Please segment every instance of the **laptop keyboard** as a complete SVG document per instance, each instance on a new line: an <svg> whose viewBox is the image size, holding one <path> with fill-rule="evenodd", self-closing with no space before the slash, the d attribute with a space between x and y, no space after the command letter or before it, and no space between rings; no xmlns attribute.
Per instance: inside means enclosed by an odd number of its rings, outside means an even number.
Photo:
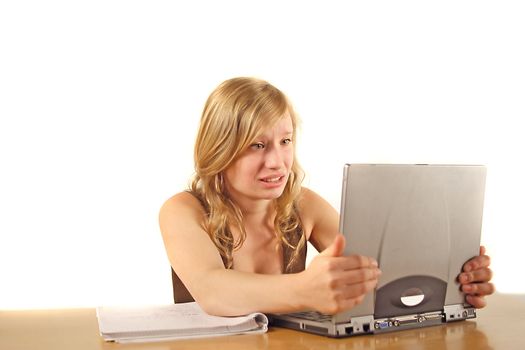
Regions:
<svg viewBox="0 0 525 350"><path fill-rule="evenodd" d="M332 315L328 315L315 311L303 311L305 312L300 312L292 313L288 314L291 316L309 320L314 321L323 322L327 321L331 321L332 317Z"/></svg>

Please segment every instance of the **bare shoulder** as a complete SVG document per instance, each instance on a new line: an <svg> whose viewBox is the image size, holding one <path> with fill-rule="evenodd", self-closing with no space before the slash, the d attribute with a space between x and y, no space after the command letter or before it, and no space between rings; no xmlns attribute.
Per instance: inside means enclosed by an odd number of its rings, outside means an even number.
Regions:
<svg viewBox="0 0 525 350"><path fill-rule="evenodd" d="M204 209L199 201L195 196L188 192L180 192L167 199L164 203L160 209L160 217L173 215L178 216L183 215L200 216L204 214Z"/></svg>
<svg viewBox="0 0 525 350"><path fill-rule="evenodd" d="M161 214L164 213L169 213L177 209L187 211L203 211L202 206L199 201L195 196L188 192L184 191L176 194L171 197L165 201L160 210Z"/></svg>
<svg viewBox="0 0 525 350"><path fill-rule="evenodd" d="M159 222L163 233L169 230L162 230L168 225L171 227L178 226L182 224L186 226L191 223L199 225L203 222L205 215L204 209L198 199L189 192L182 192L177 194L176 194L165 201L160 210L159 215Z"/></svg>
<svg viewBox="0 0 525 350"><path fill-rule="evenodd" d="M194 256L188 256L189 252L194 252L199 251L204 254L207 252L208 256L212 256L213 263L222 267L222 262L216 248L205 229L206 225L206 213L200 202L195 196L188 192L181 192L171 197L162 205L159 215L159 221L160 229L166 248L168 255L173 267L179 272L181 261L193 261ZM200 259L204 261L201 254Z"/></svg>

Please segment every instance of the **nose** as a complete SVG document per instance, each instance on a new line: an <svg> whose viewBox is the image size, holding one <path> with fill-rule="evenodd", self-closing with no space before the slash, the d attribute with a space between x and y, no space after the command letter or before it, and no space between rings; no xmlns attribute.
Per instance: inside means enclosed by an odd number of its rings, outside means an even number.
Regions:
<svg viewBox="0 0 525 350"><path fill-rule="evenodd" d="M273 146L271 147L267 147L265 155L265 166L268 168L274 169L278 169L282 167L283 165L283 153L282 155L283 150L280 150L279 147Z"/></svg>

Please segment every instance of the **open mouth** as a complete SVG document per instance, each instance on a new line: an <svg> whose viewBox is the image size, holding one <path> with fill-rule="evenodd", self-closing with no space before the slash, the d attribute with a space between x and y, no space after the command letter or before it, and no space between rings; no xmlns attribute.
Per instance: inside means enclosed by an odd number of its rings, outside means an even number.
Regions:
<svg viewBox="0 0 525 350"><path fill-rule="evenodd" d="M261 179L261 181L265 182L266 183L278 183L283 180L284 176L284 175L281 176L269 177Z"/></svg>

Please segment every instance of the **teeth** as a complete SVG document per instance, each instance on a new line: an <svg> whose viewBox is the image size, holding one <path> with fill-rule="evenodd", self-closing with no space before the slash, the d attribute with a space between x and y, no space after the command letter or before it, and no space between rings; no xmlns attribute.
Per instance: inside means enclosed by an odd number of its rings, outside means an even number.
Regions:
<svg viewBox="0 0 525 350"><path fill-rule="evenodd" d="M276 178L271 178L265 179L262 181L269 182L275 182L279 181L280 177L274 177Z"/></svg>

